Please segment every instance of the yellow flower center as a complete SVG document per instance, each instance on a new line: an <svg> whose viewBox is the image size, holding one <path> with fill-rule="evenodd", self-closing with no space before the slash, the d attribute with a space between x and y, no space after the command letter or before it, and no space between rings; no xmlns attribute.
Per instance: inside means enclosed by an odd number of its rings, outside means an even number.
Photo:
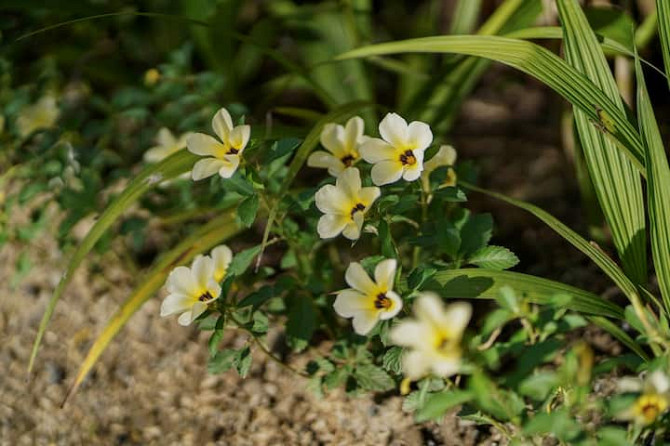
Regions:
<svg viewBox="0 0 670 446"><path fill-rule="evenodd" d="M366 208L366 206L360 202L353 206L350 212L351 217L353 220L354 215L358 212L363 212Z"/></svg>
<svg viewBox="0 0 670 446"><path fill-rule="evenodd" d="M388 310L393 306L393 302L390 298L386 296L386 293L382 292L380 292L376 297L374 303L374 307L377 309L381 309Z"/></svg>
<svg viewBox="0 0 670 446"><path fill-rule="evenodd" d="M645 394L638 398L638 399L635 403L634 411L643 418L647 425L654 422L660 414L666 410L668 406L667 400L662 396L655 394Z"/></svg>
<svg viewBox="0 0 670 446"><path fill-rule="evenodd" d="M412 150L405 150L399 157L399 159L403 166L406 165L412 166L416 164L417 161L415 155L414 155Z"/></svg>
<svg viewBox="0 0 670 446"><path fill-rule="evenodd" d="M199 296L198 301L202 302L206 302L213 299L213 297L209 291L205 291L204 293Z"/></svg>
<svg viewBox="0 0 670 446"><path fill-rule="evenodd" d="M347 167L349 167L353 165L353 163L356 159L356 157L355 156L351 154L347 154L341 158L341 162Z"/></svg>
<svg viewBox="0 0 670 446"><path fill-rule="evenodd" d="M226 153L228 155L235 155L239 153L239 150L237 148L231 147L231 149L230 147Z"/></svg>

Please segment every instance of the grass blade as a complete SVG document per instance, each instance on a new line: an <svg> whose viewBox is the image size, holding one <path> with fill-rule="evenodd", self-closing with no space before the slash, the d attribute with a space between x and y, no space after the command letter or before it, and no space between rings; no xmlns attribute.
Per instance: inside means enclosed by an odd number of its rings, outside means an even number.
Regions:
<svg viewBox="0 0 670 446"><path fill-rule="evenodd" d="M612 233L614 242L625 271L639 285L647 282L645 216L641 178L633 165L599 129L591 124L588 116L582 110L574 109L575 120L587 166L603 213ZM566 54L568 63L584 74L598 86L618 108L621 112L625 114L624 104L601 47L584 14L576 0L558 0L557 4L563 25Z"/></svg>
<svg viewBox="0 0 670 446"><path fill-rule="evenodd" d="M498 199L525 210L533 214L587 256L598 265L631 300L637 299L638 295L636 287L614 261L609 257L599 248L591 244L578 234L547 212L537 206L491 191L474 186L464 182L458 183L466 188L492 197Z"/></svg>
<svg viewBox="0 0 670 446"><path fill-rule="evenodd" d="M662 47L662 50L665 67L665 71L668 76L670 76L670 3L666 0L656 0L656 4L658 17L658 23L659 35ZM667 80L670 86L670 79Z"/></svg>
<svg viewBox="0 0 670 446"><path fill-rule="evenodd" d="M570 305L571 309L588 314L623 319L623 309L616 305L590 292L558 282L534 276L516 272L491 270L480 268L465 268L461 269L438 271L434 277L435 283L428 282L426 288L439 293L442 297L451 298L472 298L495 299L502 287L509 286L531 302L542 305L551 303L553 297L562 294L569 294L572 298Z"/></svg>
<svg viewBox="0 0 670 446"><path fill-rule="evenodd" d="M109 344L127 322L155 292L157 292L164 283L171 270L177 266L187 264L197 255L209 250L218 244L236 234L240 229L237 224L234 210L228 210L201 227L171 250L164 254L144 276L140 283L108 322L89 350L86 357L82 363L75 379L65 398L63 404L75 393L85 378Z"/></svg>
<svg viewBox="0 0 670 446"><path fill-rule="evenodd" d="M652 255L662 297L666 312L670 312L670 250L670 205L670 169L663 142L646 86L640 62L636 59L636 72L638 84L637 104L638 108L638 120L640 124L640 133L646 145L646 163L648 167L647 188L647 201L649 212L649 222L652 251Z"/></svg>
<svg viewBox="0 0 670 446"><path fill-rule="evenodd" d="M79 245L72 256L67 267L45 309L32 349L28 367L28 374L32 371L39 346L56 305L70 281L75 271L100 238L126 209L139 199L144 193L161 182L175 177L190 170L198 157L185 150L176 153L157 164L148 167L137 176L112 203L110 203Z"/></svg>
<svg viewBox="0 0 670 446"><path fill-rule="evenodd" d="M622 149L642 174L646 175L644 164L644 149L636 127L612 100L592 82L560 58L543 47L523 40L494 36L439 36L384 43L360 48L338 56L342 59L404 53L436 53L459 54L481 57L500 62L520 70L540 80L586 114L593 123L606 131L608 137L617 142L617 146ZM605 117L608 125L604 125L603 121Z"/></svg>
<svg viewBox="0 0 670 446"><path fill-rule="evenodd" d="M600 316L591 316L587 319L592 323L605 330L606 331L623 344L640 356L643 360L647 361L651 360L648 355L641 347L641 346L616 324L611 321Z"/></svg>

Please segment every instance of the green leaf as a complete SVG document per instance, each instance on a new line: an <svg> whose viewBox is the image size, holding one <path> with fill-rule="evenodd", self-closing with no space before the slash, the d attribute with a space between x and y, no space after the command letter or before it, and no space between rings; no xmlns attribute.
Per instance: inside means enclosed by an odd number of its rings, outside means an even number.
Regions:
<svg viewBox="0 0 670 446"><path fill-rule="evenodd" d="M618 306L592 293L561 283L525 274L507 271L498 271L479 268L465 268L461 269L438 271L431 282L426 285L425 289L435 291L444 298L463 299L477 298L490 299L496 299L502 287L508 286L515 290L517 294L530 302L542 305L551 303L553 298L557 294L568 294L574 297L570 308L575 311L621 319L624 311Z"/></svg>
<svg viewBox="0 0 670 446"><path fill-rule="evenodd" d="M565 441L569 441L575 439L581 433L581 429L578 423L572 418L566 409L561 408L550 413L542 412L538 413L525 424L523 432L527 435L533 435L550 433L554 435L559 439Z"/></svg>
<svg viewBox="0 0 670 446"><path fill-rule="evenodd" d="M258 196L255 194L247 197L239 204L238 209L238 217L241 223L245 227L250 227L255 220L259 207L259 201Z"/></svg>
<svg viewBox="0 0 670 446"><path fill-rule="evenodd" d="M394 388L395 384L392 378L381 368L371 364L357 365L354 371L354 376L358 383L363 389L371 391L386 391Z"/></svg>
<svg viewBox="0 0 670 446"><path fill-rule="evenodd" d="M181 150L162 161L145 169L133 179L118 197L111 203L107 207L103 213L86 235L75 251L69 263L45 309L31 352L28 368L28 374L32 371L37 353L40 344L57 303L61 297L79 265L101 237L118 218L126 210L151 188L166 180L173 178L191 169L198 157L185 150Z"/></svg>
<svg viewBox="0 0 670 446"><path fill-rule="evenodd" d="M233 349L226 349L217 352L209 361L207 367L209 374L216 374L223 373L229 370L236 364L238 357L238 351Z"/></svg>
<svg viewBox="0 0 670 446"><path fill-rule="evenodd" d="M599 110L604 111L611 121L607 136L618 142L618 147L623 150L641 173L646 174L644 167L644 149L638 132L628 118L610 98L591 81L557 56L541 46L523 40L494 36L439 36L384 43L360 48L338 56L339 59L355 58L402 53L434 53L461 54L491 59L513 67L533 76L553 89L576 107L583 111L595 124L600 122Z"/></svg>
<svg viewBox="0 0 670 446"><path fill-rule="evenodd" d="M225 317L222 315L217 318L214 330L208 342L208 348L211 356L215 356L217 352L219 344L223 338L224 334Z"/></svg>
<svg viewBox="0 0 670 446"><path fill-rule="evenodd" d="M449 390L443 392L432 394L428 396L422 408L418 410L415 416L415 420L418 422L422 422L430 420L435 420L443 416L446 411L454 407L468 402L474 399L473 393L469 391L459 390Z"/></svg>
<svg viewBox="0 0 670 446"><path fill-rule="evenodd" d="M468 263L476 265L484 268L498 270L503 270L511 268L518 264L519 260L517 256L513 252L506 248L492 245L479 250L469 258Z"/></svg>
<svg viewBox="0 0 670 446"><path fill-rule="evenodd" d="M396 253L392 238L389 224L385 220L381 220L379 224L378 232L381 245L381 252L384 257L389 258L396 258Z"/></svg>
<svg viewBox="0 0 670 446"><path fill-rule="evenodd" d="M630 442L627 438L627 431L625 428L610 426L604 426L599 428L597 433L599 441L598 442L598 446L630 446Z"/></svg>
<svg viewBox="0 0 670 446"><path fill-rule="evenodd" d="M528 396L537 401L542 401L546 399L552 391L559 384L559 380L555 372L540 372L528 377L519 384L519 393L525 396Z"/></svg>
<svg viewBox="0 0 670 446"><path fill-rule="evenodd" d="M640 125L640 132L645 143L646 163L648 167L647 186L647 201L649 212L649 220L652 254L654 265L666 312L670 312L670 173L670 169L663 142L646 86L644 76L639 59L636 59L636 69L638 84L637 102L638 106L638 121ZM665 8L669 7L666 1Z"/></svg>
<svg viewBox="0 0 670 446"><path fill-rule="evenodd" d="M669 78L667 79L670 86L670 3L666 0L656 0L656 8L658 15L658 19L659 35L661 43L663 56L665 67L665 71Z"/></svg>
<svg viewBox="0 0 670 446"><path fill-rule="evenodd" d="M606 135L610 131L607 113L598 109L600 127L592 125L592 119L583 111L577 108L573 111L587 166L601 207L611 230L614 242L626 272L637 283L647 283L645 215L640 174L626 157ZM567 61L596 84L608 97L622 113L626 112L623 101L619 94L618 88L601 47L584 14L576 0L558 0L557 4L563 27Z"/></svg>
<svg viewBox="0 0 670 446"><path fill-rule="evenodd" d="M306 348L316 328L317 321L317 317L313 302L307 296L296 296L288 301L289 308L288 319L286 328L287 344L295 351L300 351Z"/></svg>
<svg viewBox="0 0 670 446"><path fill-rule="evenodd" d="M578 234L547 212L537 206L491 191L486 190L463 182L464 186L470 189L498 199L525 210L531 213L541 220L566 240L596 263L631 300L637 299L638 294L636 287L612 259L608 256L599 248L588 242Z"/></svg>
<svg viewBox="0 0 670 446"><path fill-rule="evenodd" d="M230 265L228 269L228 275L240 276L247 270L251 263L253 259L260 251L260 246L255 246L236 254L233 258Z"/></svg>
<svg viewBox="0 0 670 446"><path fill-rule="evenodd" d="M238 373L242 378L246 378L251 366L252 362L252 357L250 348L247 346L239 351L237 360L235 365Z"/></svg>
<svg viewBox="0 0 670 446"><path fill-rule="evenodd" d="M341 367L336 369L332 372L327 374L324 378L323 382L326 389L331 390L340 386L345 382L349 375L349 370L345 367Z"/></svg>
<svg viewBox="0 0 670 446"><path fill-rule="evenodd" d="M253 311L261 307L264 303L270 299L275 296L275 290L273 286L264 286L256 291L244 297L237 305L240 309L247 306L253 306Z"/></svg>
<svg viewBox="0 0 670 446"><path fill-rule="evenodd" d="M491 239L493 227L493 220L491 214L478 214L470 216L461 229L460 234L461 241L460 248L460 252L462 256L467 257L484 248Z"/></svg>
<svg viewBox="0 0 670 446"><path fill-rule="evenodd" d="M395 374L400 374L402 369L402 360L403 348L395 346L388 349L385 353L382 359L383 368L386 370Z"/></svg>

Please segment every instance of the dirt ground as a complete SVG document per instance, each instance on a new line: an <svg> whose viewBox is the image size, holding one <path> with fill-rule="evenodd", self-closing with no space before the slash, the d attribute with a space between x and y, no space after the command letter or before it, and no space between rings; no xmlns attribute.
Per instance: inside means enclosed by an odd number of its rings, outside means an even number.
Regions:
<svg viewBox="0 0 670 446"><path fill-rule="evenodd" d="M440 424L414 425L410 415L401 412L401 398L351 398L338 391L319 399L306 390L306 382L256 354L249 377L241 380L235 372L210 377L206 370L206 336L159 317L159 298L148 302L114 341L77 395L62 410L59 406L90 343L133 286L133 274L112 260L82 266L57 308L38 357L35 376L27 384L25 371L31 346L41 315L67 260L48 233L27 248L35 267L14 290L11 285L20 246L7 244L0 252L0 369L0 445L145 445L234 445L323 444L456 445L495 444L501 440L449 416ZM535 201L569 222L583 225L573 172L560 147L560 134L556 124L561 102L531 81L521 78L513 84L481 90L466 103L453 138L461 159L474 159L482 168L482 183L518 197ZM607 291L607 282L578 254L557 236L524 213L472 195L472 208L491 211L498 223L495 241L513 248L522 259L519 269L601 292ZM505 69L497 68L483 82L494 82ZM227 342L238 343L244 340L233 333Z"/></svg>

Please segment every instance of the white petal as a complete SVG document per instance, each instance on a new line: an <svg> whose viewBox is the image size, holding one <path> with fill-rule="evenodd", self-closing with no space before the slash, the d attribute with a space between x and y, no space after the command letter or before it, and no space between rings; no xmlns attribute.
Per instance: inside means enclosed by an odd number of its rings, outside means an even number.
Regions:
<svg viewBox="0 0 670 446"><path fill-rule="evenodd" d="M451 333L454 333L459 339L467 326L471 317L472 311L472 306L466 302L457 302L447 306L443 319L444 323Z"/></svg>
<svg viewBox="0 0 670 446"><path fill-rule="evenodd" d="M438 359L432 362L432 371L436 376L447 377L451 376L458 373L460 369L460 361L458 357L448 358Z"/></svg>
<svg viewBox="0 0 670 446"><path fill-rule="evenodd" d="M366 208L364 212L367 212L376 199L381 195L381 190L377 187L365 187L367 188L362 188L358 195L360 201Z"/></svg>
<svg viewBox="0 0 670 446"><path fill-rule="evenodd" d="M656 370L650 375L648 379L655 393L664 394L670 390L670 382L667 376L660 370Z"/></svg>
<svg viewBox="0 0 670 446"><path fill-rule="evenodd" d="M168 277L166 284L166 287L169 293L173 293L187 295L194 295L200 290L196 279L190 269L184 266L179 266L172 271Z"/></svg>
<svg viewBox="0 0 670 446"><path fill-rule="evenodd" d="M329 174L336 177L345 169L345 165L337 158L331 154L324 151L314 151L309 157L306 164L310 167L319 168L327 168Z"/></svg>
<svg viewBox="0 0 670 446"><path fill-rule="evenodd" d="M356 116L349 119L346 124L344 128L344 145L350 152L356 149L359 140L363 134L364 130L364 120L360 117Z"/></svg>
<svg viewBox="0 0 670 446"><path fill-rule="evenodd" d="M230 145L235 148L239 150L238 155L242 152L248 143L250 136L250 125L241 125L236 127L230 132L229 139Z"/></svg>
<svg viewBox="0 0 670 446"><path fill-rule="evenodd" d="M214 158L206 158L198 161L194 166L191 175L193 180L197 181L211 176L215 174L220 169L224 166L225 162L222 160Z"/></svg>
<svg viewBox="0 0 670 446"><path fill-rule="evenodd" d="M324 213L336 214L351 212L347 208L350 204L350 200L340 188L332 185L325 185L318 190L315 195L315 203L317 208Z"/></svg>
<svg viewBox="0 0 670 446"><path fill-rule="evenodd" d="M209 281L213 276L214 272L214 264L212 258L208 256L198 255L193 262L191 269L197 281L200 288L206 288Z"/></svg>
<svg viewBox="0 0 670 446"><path fill-rule="evenodd" d="M423 170L423 163L419 160L417 155L417 160L416 164L404 166L403 179L410 182L416 180L420 177Z"/></svg>
<svg viewBox="0 0 670 446"><path fill-rule="evenodd" d="M167 157L170 153L169 149L162 146L156 146L151 148L144 153L144 161L150 163L156 163L162 160Z"/></svg>
<svg viewBox="0 0 670 446"><path fill-rule="evenodd" d="M372 180L375 185L380 186L393 183L399 180L403 174L403 168L399 161L395 160L388 160L386 161L382 161L374 165L371 171Z"/></svg>
<svg viewBox="0 0 670 446"><path fill-rule="evenodd" d="M324 126L320 136L320 141L323 147L339 158L343 157L346 154L343 146L344 136L344 130L342 126L333 123L329 123Z"/></svg>
<svg viewBox="0 0 670 446"><path fill-rule="evenodd" d="M363 213L359 212L353 215L353 221L349 220L347 224L344 228L342 232L343 236L348 239L354 241L359 239L362 229L364 221L364 217Z"/></svg>
<svg viewBox="0 0 670 446"><path fill-rule="evenodd" d="M193 307L190 313L190 322L191 322L195 321L198 317L206 311L207 307L206 303L200 302L196 302Z"/></svg>
<svg viewBox="0 0 670 446"><path fill-rule="evenodd" d="M405 376L411 380L417 380L427 375L430 371L432 365L431 356L419 350L413 350L415 351L406 352L402 358L402 365Z"/></svg>
<svg viewBox="0 0 670 446"><path fill-rule="evenodd" d="M191 324L192 320L191 313L192 315L192 313L190 309L179 316L178 321L179 324L183 326L187 326Z"/></svg>
<svg viewBox="0 0 670 446"><path fill-rule="evenodd" d="M212 127L214 131L221 141L228 141L229 135L233 127L232 119L229 113L225 108L220 108L214 116L212 120Z"/></svg>
<svg viewBox="0 0 670 446"><path fill-rule="evenodd" d="M439 149L437 153L429 160L424 163L424 171L428 171L431 172L439 167L444 166L450 166L454 165L456 160L457 156L456 150L451 146L447 145L442 145Z"/></svg>
<svg viewBox="0 0 670 446"><path fill-rule="evenodd" d="M186 295L177 293L173 293L168 295L162 302L160 312L160 316L163 317L177 313L180 313L188 309L190 309L194 302L193 298Z"/></svg>
<svg viewBox="0 0 670 446"><path fill-rule="evenodd" d="M386 142L377 138L370 138L360 145L359 151L362 158L369 163L377 163L386 160L396 159L396 150Z"/></svg>
<svg viewBox="0 0 670 446"><path fill-rule="evenodd" d="M217 282L220 282L223 278L232 260L233 255L231 250L228 246L224 245L220 245L211 251L211 255L214 265L214 277Z"/></svg>
<svg viewBox="0 0 670 446"><path fill-rule="evenodd" d="M333 305L335 312L342 317L349 318L354 317L355 314L362 311L369 310L369 299L364 295L353 289L346 289L339 292Z"/></svg>
<svg viewBox="0 0 670 446"><path fill-rule="evenodd" d="M321 217L318 222L317 229L319 236L323 239L333 238L340 234L343 230L347 224L348 220L345 216L334 214L326 214Z"/></svg>
<svg viewBox="0 0 670 446"><path fill-rule="evenodd" d="M387 259L378 263L375 269L375 281L381 289L385 289L389 291L393 291L393 285L396 271L397 267L397 263L396 259Z"/></svg>
<svg viewBox="0 0 670 446"><path fill-rule="evenodd" d="M352 262L347 269L345 273L345 279L348 285L366 295L376 295L378 290L377 285L373 282L360 264L356 262Z"/></svg>
<svg viewBox="0 0 670 446"><path fill-rule="evenodd" d="M433 135L428 124L421 122L415 121L410 123L407 129L408 139L409 145L415 150L425 150L432 143Z"/></svg>
<svg viewBox="0 0 670 446"><path fill-rule="evenodd" d="M429 324L435 327L441 327L444 323L444 306L440 298L435 293L429 292L423 292L417 298L414 305L414 312L418 320Z"/></svg>
<svg viewBox="0 0 670 446"><path fill-rule="evenodd" d="M188 138L194 134L193 132L188 132L183 134L178 138L178 139L175 144L176 147L180 149L187 147L187 142Z"/></svg>
<svg viewBox="0 0 670 446"><path fill-rule="evenodd" d="M223 178L229 178L233 176L237 169L239 165L239 156L235 155L227 155L224 157L224 161L218 171L220 176Z"/></svg>
<svg viewBox="0 0 670 446"><path fill-rule="evenodd" d="M395 113L388 113L380 123L379 126L379 132L383 139L395 147L398 148L404 147L408 141L408 126L406 121L402 117Z"/></svg>
<svg viewBox="0 0 670 446"><path fill-rule="evenodd" d="M401 297L396 293L392 291L387 291L386 296L388 298L393 302L392 306L388 309L383 309L379 311L379 316L381 320L387 320L392 318L396 316L400 312L403 307L403 303Z"/></svg>
<svg viewBox="0 0 670 446"><path fill-rule="evenodd" d="M353 198L357 197L361 189L361 181L359 169L350 167L344 170L338 177L336 182L337 188L342 190L348 197Z"/></svg>
<svg viewBox="0 0 670 446"><path fill-rule="evenodd" d="M428 348L427 342L430 338L431 331L429 327L415 320L403 320L392 328L389 334L391 342L400 346L408 346Z"/></svg>
<svg viewBox="0 0 670 446"><path fill-rule="evenodd" d="M212 156L216 157L220 155L226 150L222 143L210 136L202 133L194 133L187 138L187 148L192 153L203 156Z"/></svg>
<svg viewBox="0 0 670 446"><path fill-rule="evenodd" d="M158 132L156 138L156 142L161 146L166 147L170 147L174 146L176 142L174 137L171 131L163 126Z"/></svg>
<svg viewBox="0 0 670 446"><path fill-rule="evenodd" d="M365 335L373 329L376 324L378 320L378 316L376 311L369 310L367 311L358 312L353 318L353 327L355 332L360 335Z"/></svg>

